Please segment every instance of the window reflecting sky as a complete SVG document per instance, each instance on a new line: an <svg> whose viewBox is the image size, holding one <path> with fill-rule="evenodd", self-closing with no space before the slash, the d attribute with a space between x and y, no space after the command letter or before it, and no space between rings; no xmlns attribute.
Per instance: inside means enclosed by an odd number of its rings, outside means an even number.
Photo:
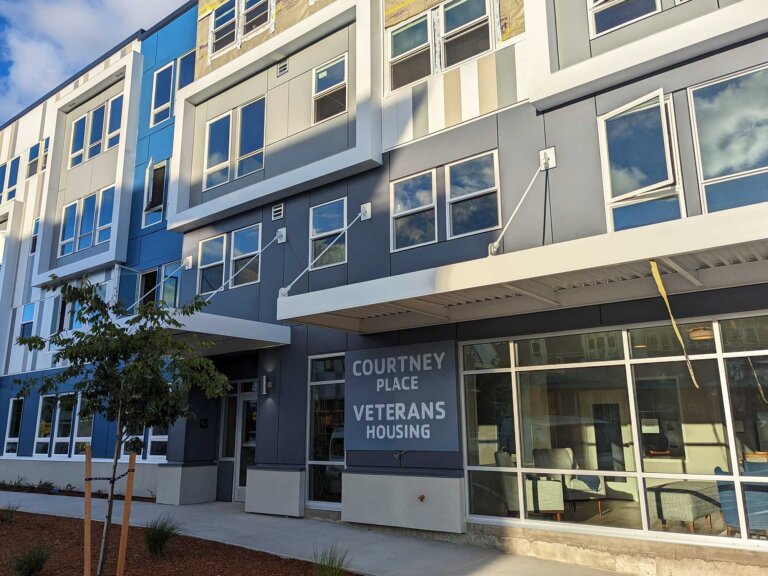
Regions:
<svg viewBox="0 0 768 576"><path fill-rule="evenodd" d="M229 159L230 131L230 116L226 116L214 122L209 125L207 167L209 168L225 162Z"/></svg>
<svg viewBox="0 0 768 576"><path fill-rule="evenodd" d="M392 35L391 57L394 58L411 50L428 42L428 29L427 18L424 17L396 31Z"/></svg>
<svg viewBox="0 0 768 576"><path fill-rule="evenodd" d="M432 204L433 199L432 184L432 173L426 173L397 183L393 185L394 203L394 213L396 214Z"/></svg>
<svg viewBox="0 0 768 576"><path fill-rule="evenodd" d="M342 199L325 205L313 208L312 215L312 229L313 235L316 235L340 229L344 227L344 203Z"/></svg>
<svg viewBox="0 0 768 576"><path fill-rule="evenodd" d="M451 166L449 170L450 174L450 194L451 198L455 198L483 190L496 187L495 178L495 169L493 155L489 154L476 158Z"/></svg>
<svg viewBox="0 0 768 576"><path fill-rule="evenodd" d="M445 5L445 31L450 32L460 27L485 15L486 11L485 0L456 0Z"/></svg>

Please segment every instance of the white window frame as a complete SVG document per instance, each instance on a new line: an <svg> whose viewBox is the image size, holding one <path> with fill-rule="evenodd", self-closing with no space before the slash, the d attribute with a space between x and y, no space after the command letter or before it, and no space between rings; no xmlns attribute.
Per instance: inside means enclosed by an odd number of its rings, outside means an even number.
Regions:
<svg viewBox="0 0 768 576"><path fill-rule="evenodd" d="M9 404L5 435L4 434L3 453L3 457L17 457L19 448L20 440L24 417L24 398L11 397ZM12 413L13 415L14 402L21 402L22 410L19 425L19 436L13 437L10 436ZM16 445L16 452L10 453L8 451L8 444L15 443Z"/></svg>
<svg viewBox="0 0 768 576"><path fill-rule="evenodd" d="M237 0L239 10L236 10L236 17L238 21L237 31L240 41L235 43L238 44L244 40L249 38L254 35L258 34L269 28L272 18L272 11L271 0L263 0L254 6L247 10L246 9L246 0ZM258 6L265 3L267 6L267 19L265 23L247 32L245 31L246 19L248 12L255 11Z"/></svg>
<svg viewBox="0 0 768 576"><path fill-rule="evenodd" d="M116 130L109 132L109 126L112 120L113 102L123 97L122 93L110 99L107 104L107 118L105 124L105 130L106 131L104 152L114 147L119 145L122 125L122 109L126 101L123 98L123 104L121 107L121 117ZM117 137L117 141L113 144L110 142Z"/></svg>
<svg viewBox="0 0 768 576"><path fill-rule="evenodd" d="M31 324L31 334L34 335L35 331L34 332L36 321L36 315L37 311L36 302L28 302L30 303L23 304L20 309L21 313L19 325L19 336L22 336L23 332L23 327L27 324ZM24 312L27 307L32 307L32 322L24 322Z"/></svg>
<svg viewBox="0 0 768 576"><path fill-rule="evenodd" d="M74 419L72 441L70 451L72 458L83 459L85 458L85 454L77 454L76 452L77 444L82 443L86 443L92 447L92 442L95 418L95 414L91 416L91 432L90 436L78 436L78 431L81 417L80 415L80 411L82 407L82 398L81 394L78 394Z"/></svg>
<svg viewBox="0 0 768 576"><path fill-rule="evenodd" d="M653 200L659 200L677 196L681 218L687 218L687 213L685 203L682 197L682 181L680 171L680 159L672 94L665 95L660 89L598 117L598 132L606 218L609 233L615 230L613 214L614 209ZM612 196L606 122L644 103L658 98L660 103L667 172L669 176L666 180L616 197Z"/></svg>
<svg viewBox="0 0 768 576"><path fill-rule="evenodd" d="M196 49L192 49L178 57L176 60L176 70L174 86L177 91L184 88L179 86L181 66L181 61L193 54L196 64ZM193 78L192 84L194 81L194 76Z"/></svg>
<svg viewBox="0 0 768 576"><path fill-rule="evenodd" d="M433 22L432 9L428 9L404 21L390 27L387 31L386 51L387 59L386 86L390 92L400 90L414 85L418 83L423 82L434 75L436 71L435 54L435 38ZM405 85L396 88L392 88L392 66L424 49L425 45L421 45L395 57L392 56L392 41L394 34L400 30L405 28L422 18L426 19L428 35L426 47L430 55L430 74Z"/></svg>
<svg viewBox="0 0 768 576"><path fill-rule="evenodd" d="M311 111L312 126L320 124L347 113L349 110L349 87L348 64L348 52L337 56L314 68L313 68L311 77L312 81L312 88ZM343 111L318 121L315 119L316 105L316 101L330 93L340 89L343 86L345 90L345 107ZM317 84L317 73L334 65L343 59L344 64L344 81L325 89L320 92L316 92Z"/></svg>
<svg viewBox="0 0 768 576"><path fill-rule="evenodd" d="M95 246L96 244L97 224L100 204L99 199L99 193L95 192L87 195L78 200L79 217L76 222L77 238L76 251L86 250ZM82 238L81 231L82 233L83 218L85 214L84 207L85 201L93 197L94 199L94 207L92 228L90 233L92 237L90 246L80 249L80 242Z"/></svg>
<svg viewBox="0 0 768 576"><path fill-rule="evenodd" d="M203 191L211 190L224 185L232 181L232 168L231 164L232 158L232 136L234 115L232 109L206 122L205 131L204 164L202 187ZM228 150L227 160L211 167L207 165L209 156L210 134L210 126L226 117L229 117L229 127ZM226 165L228 172L227 180L213 186L207 186L207 178L208 174L218 171L224 168Z"/></svg>
<svg viewBox="0 0 768 576"><path fill-rule="evenodd" d="M343 503L338 503L318 501L310 499L311 491L311 481L310 483L311 466L323 466L336 465L345 470L346 468L346 445L345 443L344 460L325 461L311 460L311 454L312 440L311 436L312 432L311 426L312 410L312 396L311 391L313 386L317 386L337 384L344 384L346 380L346 359L345 362L345 378L341 380L313 381L311 369L313 360L332 358L345 358L345 352L308 356L307 373L308 392L307 397L306 424L307 435L306 448L307 481L306 484L306 507L312 509L340 510ZM345 392L345 407L346 405L346 390ZM343 472L342 474L342 486L343 484Z"/></svg>
<svg viewBox="0 0 768 576"><path fill-rule="evenodd" d="M413 174L406 177L395 180L390 183L390 252L394 253L412 249L437 243L439 235L438 223L437 194L437 168L428 170ZM434 239L430 241L399 248L395 247L395 223L398 219L429 210L434 211L434 216L435 226ZM431 174L432 201L431 204L408 210L395 214L395 184L416 178L425 174Z"/></svg>
<svg viewBox="0 0 768 576"><path fill-rule="evenodd" d="M173 117L173 112L172 108L173 100L173 95L176 78L175 64L174 60L154 72L153 79L153 84L151 100L150 123L150 128L157 126L169 120ZM169 86L169 99L167 103L162 105L157 108L154 107L155 99L157 92L157 84L158 76L169 68L171 69L171 78ZM169 110L168 117L156 122L155 119L156 114L163 112Z"/></svg>
<svg viewBox="0 0 768 576"><path fill-rule="evenodd" d="M657 14L662 11L661 0L655 0L656 6L655 11L649 13L641 16L610 29L597 33L595 25L595 15L604 10L621 4L629 0L603 0L599 1L589 0L585 0L587 4L589 26L590 40L603 36Z"/></svg>
<svg viewBox="0 0 768 576"><path fill-rule="evenodd" d="M50 141L50 137L45 137L42 142L42 164L39 171L41 172L46 170L47 168L49 149Z"/></svg>
<svg viewBox="0 0 768 576"><path fill-rule="evenodd" d="M30 235L30 249L29 254L33 255L37 253L37 248L39 240L39 232L40 218L36 218L33 220L32 229Z"/></svg>
<svg viewBox="0 0 768 576"><path fill-rule="evenodd" d="M239 0L235 0L233 11L233 19L224 24L217 29L214 28L215 24L215 9L210 13L209 18L210 22L209 27L208 56L209 62L214 58L238 47L240 42L239 40L240 36L239 34L240 28L239 20L241 4ZM229 24L234 21L234 37L232 42L218 51L214 51L214 47L215 33Z"/></svg>
<svg viewBox="0 0 768 576"><path fill-rule="evenodd" d="M158 290L160 293L160 299L162 299L167 281L171 278L177 279L176 286L175 300L172 303L166 302L166 306L170 308L177 308L179 304L182 276L181 272L183 271L182 265L182 261L177 260L162 265L160 269L160 280L162 284ZM167 273L176 271L175 275L171 276Z"/></svg>
<svg viewBox="0 0 768 576"><path fill-rule="evenodd" d="M154 426L146 428L146 440L144 449L146 461L159 462L165 462L167 458L167 448L169 437L169 433L154 435ZM151 450L153 443L160 443L163 442L166 444L166 455L152 455Z"/></svg>
<svg viewBox="0 0 768 576"><path fill-rule="evenodd" d="M445 7L451 0L447 0L439 5L440 36L439 41L441 72L451 70L458 67L467 62L480 57L494 50L495 44L492 23L495 19L495 14L488 0L485 0L486 10L485 16L476 19L450 32L445 32ZM488 50L476 54L471 57L449 66L445 65L446 57L445 42L453 38L464 34L484 20L488 21L489 46Z"/></svg>
<svg viewBox="0 0 768 576"><path fill-rule="evenodd" d="M35 458L50 458L53 452L54 440L56 430L58 407L58 399L55 394L48 394L39 396L37 415L35 427L35 440L33 445L32 456ZM53 411L51 415L51 430L48 438L39 436L43 404L46 398L54 398L54 404ZM37 444L48 440L48 449L45 454L37 453Z"/></svg>
<svg viewBox="0 0 768 576"><path fill-rule="evenodd" d="M69 158L68 165L69 169L73 168L82 164L87 161L87 154L89 129L88 114L87 112L73 121L71 125L71 130L69 148ZM75 127L82 119L84 122L84 127L83 146L80 150L73 151L72 146L73 148L76 131L75 132ZM74 158L81 155L81 161L77 164L73 163Z"/></svg>
<svg viewBox="0 0 768 576"><path fill-rule="evenodd" d="M28 150L27 159L27 168L26 179L28 180L40 172L41 158L43 146L43 140L35 144ZM34 158L32 158L32 150L37 148L37 156ZM34 163L34 171L32 167Z"/></svg>
<svg viewBox="0 0 768 576"><path fill-rule="evenodd" d="M164 216L164 209L168 184L168 164L167 160L160 161L156 165L151 157L146 169L145 176L144 200L142 212L142 229L158 225L162 223ZM146 209L152 194L154 186L154 174L155 170L162 167L165 168L165 180L163 194L163 198L159 206L151 210ZM160 221L149 224L147 222L147 215L160 212Z"/></svg>
<svg viewBox="0 0 768 576"><path fill-rule="evenodd" d="M201 240L198 246L198 261L197 284L197 294L200 295L212 294L217 290L224 286L226 278L226 265L227 243L227 238L228 234L225 233ZM221 265L222 268L221 282L220 287L208 292L202 292L202 287L201 283L202 279L202 271L205 269L215 267ZM221 259L209 264L203 265L202 260L203 245L208 242L219 238L223 238L223 244L222 248Z"/></svg>
<svg viewBox="0 0 768 576"><path fill-rule="evenodd" d="M62 218L60 224L59 245L58 256L59 258L73 255L77 250L77 241L79 234L79 228L78 224L79 220L79 201L74 201L63 206L62 211ZM73 235L71 239L65 240L63 237L67 211L71 206L75 206L74 225ZM72 243L72 251L68 254L63 254L63 249L64 245Z"/></svg>
<svg viewBox="0 0 768 576"><path fill-rule="evenodd" d="M108 103L103 103L88 112L88 118L86 124L86 136L85 149L86 153L84 159L86 161L99 155L106 150L105 145L106 145L105 136L107 130L109 110L108 109ZM93 119L94 114L98 109L103 109L102 129L98 140L91 144L91 133L94 124ZM98 152L91 154L91 148L95 147L98 146L99 148Z"/></svg>
<svg viewBox="0 0 768 576"><path fill-rule="evenodd" d="M227 288L233 289L260 283L261 277L261 256L260 252L262 248L262 228L261 223L256 223L231 232L230 269L232 277ZM245 254L235 257L235 235L239 232L247 230L253 228L258 228L258 246L256 251ZM235 270L235 262L241 260L247 261L254 257L258 253L258 280L239 284L235 283L238 278L234 276Z"/></svg>
<svg viewBox="0 0 768 576"><path fill-rule="evenodd" d="M147 447L145 442L144 442L146 430L143 430L141 434L135 435L129 435L125 437L121 446L121 451L120 460L126 460L130 457L130 453L126 451L126 447L129 441L136 439L140 439L144 444L141 451L136 454L137 459L143 459L143 457Z"/></svg>
<svg viewBox="0 0 768 576"><path fill-rule="evenodd" d="M309 258L310 270L313 271L346 264L348 256L348 250L347 248L348 238L345 238L345 242L344 261L318 266L314 262L315 258L314 254L313 245L314 241L329 237L338 236L342 234L346 235L347 223L347 197L345 196L310 207L309 228ZM315 235L313 232L313 215L315 210L324 206L335 203L340 201L343 201L343 224L341 228L329 232L325 232Z"/></svg>
<svg viewBox="0 0 768 576"><path fill-rule="evenodd" d="M5 195L6 201L9 201L17 197L19 179L21 168L21 156L19 155L7 162L6 176ZM13 171L14 163L16 168L16 175L15 177L16 181L12 187L11 184L11 175Z"/></svg>
<svg viewBox="0 0 768 576"><path fill-rule="evenodd" d="M470 236L494 230L500 229L503 223L502 218L500 175L499 171L498 150L494 149L455 161L445 165L444 170L446 194L446 227L447 239L451 240ZM493 154L495 183L495 189L497 204L498 225L462 234L454 235L452 228L452 215L451 208L453 204L484 195L489 195L494 188L490 188L478 191L455 198L451 198L450 168L456 165L461 164L491 154Z"/></svg>
<svg viewBox="0 0 768 576"><path fill-rule="evenodd" d="M267 123L266 95L262 95L251 100L237 108L237 130L235 136L235 155L230 154L234 159L234 165L235 179L251 175L265 170L266 162L266 156L265 152L266 146L266 121ZM243 109L259 101L264 99L264 111L263 132L262 137L263 143L263 147L239 157L241 139L242 125L242 113ZM262 153L262 166L259 170L240 176L240 162L250 158L259 154ZM232 125L230 125L230 141L232 138ZM232 170L232 166L230 166L230 171Z"/></svg>
<svg viewBox="0 0 768 576"><path fill-rule="evenodd" d="M117 199L117 190L116 185L111 185L99 190L98 195L97 209L96 213L95 234L94 242L93 246L100 244L109 242L112 238L111 229L113 224L115 203ZM104 225L99 225L102 210L104 193L109 189L113 189L113 211L110 215L109 223ZM110 228L110 237L104 240L100 240L99 237L101 232Z"/></svg>

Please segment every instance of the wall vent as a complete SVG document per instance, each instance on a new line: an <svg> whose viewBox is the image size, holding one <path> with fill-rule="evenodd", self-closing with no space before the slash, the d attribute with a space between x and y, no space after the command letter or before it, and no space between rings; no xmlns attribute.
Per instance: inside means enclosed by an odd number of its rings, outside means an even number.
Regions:
<svg viewBox="0 0 768 576"><path fill-rule="evenodd" d="M287 73L288 71L288 62L289 61L285 60L281 62L279 62L276 66L276 73L277 77L279 77Z"/></svg>
<svg viewBox="0 0 768 576"><path fill-rule="evenodd" d="M272 221L281 220L284 216L284 204L280 203L272 206Z"/></svg>

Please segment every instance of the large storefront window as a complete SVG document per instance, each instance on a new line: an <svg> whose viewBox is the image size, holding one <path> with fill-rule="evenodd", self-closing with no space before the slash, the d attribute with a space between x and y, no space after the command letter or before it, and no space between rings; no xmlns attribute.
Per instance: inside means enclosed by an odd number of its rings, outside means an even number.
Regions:
<svg viewBox="0 0 768 576"><path fill-rule="evenodd" d="M680 324L680 331L690 360L690 369L673 328L668 325L465 344L462 353L469 515L508 518L521 522L553 522L609 528L641 530L715 539L768 540L768 316Z"/></svg>
<svg viewBox="0 0 768 576"><path fill-rule="evenodd" d="M309 414L308 469L309 501L323 503L341 503L342 471L345 465L344 436L344 356L332 356L310 359Z"/></svg>

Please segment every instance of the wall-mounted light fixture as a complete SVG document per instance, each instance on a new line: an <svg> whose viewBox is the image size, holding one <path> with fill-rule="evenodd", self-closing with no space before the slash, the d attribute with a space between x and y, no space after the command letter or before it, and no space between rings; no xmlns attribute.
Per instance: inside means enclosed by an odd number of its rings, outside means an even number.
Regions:
<svg viewBox="0 0 768 576"><path fill-rule="evenodd" d="M263 375L261 381L261 395L267 395L271 393L273 387L273 383L271 378L266 375Z"/></svg>

